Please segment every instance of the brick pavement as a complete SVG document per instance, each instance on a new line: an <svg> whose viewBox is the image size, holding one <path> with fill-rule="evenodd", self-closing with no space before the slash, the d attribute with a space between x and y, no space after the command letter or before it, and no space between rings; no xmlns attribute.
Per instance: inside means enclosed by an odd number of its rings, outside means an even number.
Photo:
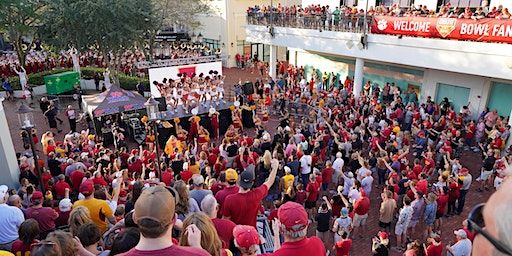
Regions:
<svg viewBox="0 0 512 256"><path fill-rule="evenodd" d="M371 255L371 237L375 236L379 230L378 225L378 211L380 203L379 189L373 189L371 195L371 205L366 232L362 238L354 238L351 254L356 256L363 255ZM492 192L491 191L481 192L476 191L476 184L473 184L467 196L466 205L462 215L443 219L443 224L441 229L443 242L446 244L454 240L453 230L460 228L462 220L467 216L469 210L478 203L485 202ZM15 112L22 100L18 100L14 102L3 101L10 131L16 152L23 151L23 145L19 133L19 126L17 116ZM229 69L224 69L224 73L227 77L225 82L226 90L231 90L233 85L237 83L241 78L242 81L249 80L253 81L260 76L247 70ZM474 181L478 177L481 164L481 159L479 154L468 151L461 156L461 163L470 169ZM35 123L39 136L44 132L48 130L48 125L36 102L33 107L37 110L34 114ZM270 130L275 129L278 123L278 117L271 117L270 121L265 125ZM64 120L62 129L66 131L70 129L66 119L61 112L60 118ZM314 222L309 228L309 235L314 235L315 225ZM329 248L332 246L332 236L325 242ZM62 102L63 106L70 104L77 106L75 102ZM82 129L86 127L84 123L78 124L77 129ZM391 251L391 255L397 256L403 254L395 251ZM395 238L391 235L391 245L395 245ZM56 136L63 139L64 132Z"/></svg>

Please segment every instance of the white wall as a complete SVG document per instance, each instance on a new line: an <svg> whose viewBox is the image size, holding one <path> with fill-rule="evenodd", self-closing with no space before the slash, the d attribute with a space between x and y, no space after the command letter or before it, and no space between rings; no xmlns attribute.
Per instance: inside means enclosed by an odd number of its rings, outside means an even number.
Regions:
<svg viewBox="0 0 512 256"><path fill-rule="evenodd" d="M264 26L247 25L246 29L247 41L283 46L355 58L361 58L373 61L392 63L416 67L443 70L454 72L508 80L512 80L512 44L503 44L448 40L407 37L399 38L397 36L379 35L372 34L368 36L368 49L360 50L355 46L350 49L346 48L346 41L357 43L361 35L356 33L324 31L277 27L275 29L275 37L271 38L267 30Z"/></svg>
<svg viewBox="0 0 512 256"><path fill-rule="evenodd" d="M19 169L12 139L5 114L4 107L2 102L5 98L0 98L0 130L5 131L0 138L0 185L6 185L11 188L18 187L19 183L18 181L19 177Z"/></svg>
<svg viewBox="0 0 512 256"><path fill-rule="evenodd" d="M246 35L245 26L247 25L246 20L246 11L248 7L257 5L262 6L266 6L270 5L270 0L207 0L208 3L214 11L207 16L199 17L202 26L198 30L203 34L205 38L220 40L221 46L224 42L224 46L222 49L223 54L228 55L228 66L231 67L235 65L234 57L238 51L237 42L239 40L246 40ZM280 3L284 6L296 5L301 4L301 0L274 0L273 3L275 7Z"/></svg>
<svg viewBox="0 0 512 256"><path fill-rule="evenodd" d="M424 75L424 82L422 88L421 101L424 102L428 96L431 96L434 101L436 99L437 85L440 83L458 86L468 88L470 88L469 100L470 104L470 109L474 117L480 114L486 106L488 96L490 91L491 79L485 77L468 75L431 69L426 69Z"/></svg>
<svg viewBox="0 0 512 256"><path fill-rule="evenodd" d="M491 8L495 6L498 7L500 5L501 5L505 8L509 8L510 11L512 8L512 1L510 0L491 0L489 5Z"/></svg>

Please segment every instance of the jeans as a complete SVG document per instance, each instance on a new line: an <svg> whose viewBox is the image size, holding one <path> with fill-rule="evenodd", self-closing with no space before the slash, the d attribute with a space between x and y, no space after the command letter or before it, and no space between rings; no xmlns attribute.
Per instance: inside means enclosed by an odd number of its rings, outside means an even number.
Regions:
<svg viewBox="0 0 512 256"><path fill-rule="evenodd" d="M466 195L468 192L468 190L462 190L461 188L460 192L460 196L458 200L457 214L458 213L462 213L464 207L466 196Z"/></svg>
<svg viewBox="0 0 512 256"><path fill-rule="evenodd" d="M377 168L378 179L378 183L379 185L383 185L385 184L386 174L387 170L385 169L381 169Z"/></svg>
<svg viewBox="0 0 512 256"><path fill-rule="evenodd" d="M452 201L451 203L449 200L448 205L447 215L448 214L454 214L456 210L456 201Z"/></svg>
<svg viewBox="0 0 512 256"><path fill-rule="evenodd" d="M309 180L309 174L301 174L301 179L304 187L305 189L307 185Z"/></svg>

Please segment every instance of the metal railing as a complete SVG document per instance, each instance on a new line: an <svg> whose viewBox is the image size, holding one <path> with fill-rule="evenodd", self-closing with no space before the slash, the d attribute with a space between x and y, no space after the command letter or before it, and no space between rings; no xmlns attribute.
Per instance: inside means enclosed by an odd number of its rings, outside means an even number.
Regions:
<svg viewBox="0 0 512 256"><path fill-rule="evenodd" d="M249 13L247 16L247 24L252 25L258 25L282 27L309 29L332 31L364 33L365 17L359 14L349 15L293 15L277 13L273 13L272 18L269 13L262 14L260 13ZM367 28L366 32L369 33L372 20L372 16L366 16L367 23L366 21Z"/></svg>

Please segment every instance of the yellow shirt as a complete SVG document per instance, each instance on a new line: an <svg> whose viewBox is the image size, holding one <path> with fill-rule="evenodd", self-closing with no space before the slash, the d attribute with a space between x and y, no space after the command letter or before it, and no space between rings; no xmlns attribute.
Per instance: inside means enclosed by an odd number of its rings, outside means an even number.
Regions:
<svg viewBox="0 0 512 256"><path fill-rule="evenodd" d="M294 181L294 177L295 178L292 174L288 174L284 176L283 175L283 180L284 184L283 184L285 192L287 190L291 183L292 185Z"/></svg>
<svg viewBox="0 0 512 256"><path fill-rule="evenodd" d="M88 208L90 212L91 218L96 225L97 225L101 232L99 233L104 233L107 229L107 217L113 217L113 212L109 205L107 201L93 198L91 199L87 199L79 200L74 203L73 208L81 206Z"/></svg>

